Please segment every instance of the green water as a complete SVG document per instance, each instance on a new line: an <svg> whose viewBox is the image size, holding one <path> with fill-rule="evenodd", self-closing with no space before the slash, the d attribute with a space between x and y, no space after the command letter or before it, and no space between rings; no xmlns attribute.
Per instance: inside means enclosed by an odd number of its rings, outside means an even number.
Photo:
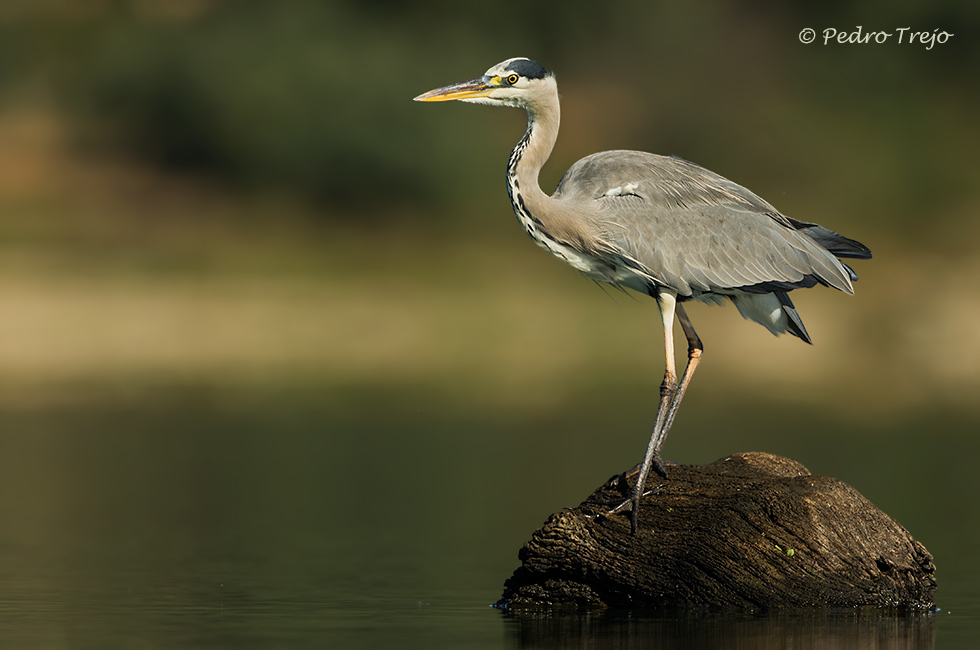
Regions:
<svg viewBox="0 0 980 650"><path fill-rule="evenodd" d="M824 414L788 412L743 432L726 428L730 412L693 407L676 426L667 456L683 462L709 462L734 451L765 450L797 458L815 472L845 479L908 528L936 557L939 613L910 619L851 613L762 616L684 616L629 613L515 616L490 608L517 562L517 549L552 511L577 503L602 481L636 461L647 435L603 418L561 413L532 419L489 413L452 416L366 394L358 406L342 409L297 404L108 409L2 415L0 427L0 646L9 647L79 648L256 647L735 647L972 648L980 631L977 547L980 536L980 504L977 499L975 422L946 414L940 423L926 414L876 429Z"/></svg>

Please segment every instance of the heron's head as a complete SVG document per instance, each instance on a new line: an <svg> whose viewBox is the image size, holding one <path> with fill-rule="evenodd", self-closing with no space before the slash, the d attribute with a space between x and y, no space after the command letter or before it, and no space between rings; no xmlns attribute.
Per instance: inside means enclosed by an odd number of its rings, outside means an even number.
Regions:
<svg viewBox="0 0 980 650"><path fill-rule="evenodd" d="M456 100L474 103L525 108L532 108L545 99L557 93L553 75L537 62L521 57L509 59L490 68L483 76L436 89L415 97L414 101L445 101Z"/></svg>

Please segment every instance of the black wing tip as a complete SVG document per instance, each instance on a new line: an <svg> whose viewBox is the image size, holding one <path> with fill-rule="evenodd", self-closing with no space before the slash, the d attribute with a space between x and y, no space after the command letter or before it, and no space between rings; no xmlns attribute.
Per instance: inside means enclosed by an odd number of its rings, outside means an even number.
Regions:
<svg viewBox="0 0 980 650"><path fill-rule="evenodd" d="M794 228L812 239L817 243L839 258L872 259L872 251L862 243L814 223L801 221L781 214L793 228Z"/></svg>
<svg viewBox="0 0 980 650"><path fill-rule="evenodd" d="M863 259L872 259L873 256L871 250L866 246L855 240L848 239L846 240L850 247L844 250L830 250L834 255L840 258Z"/></svg>

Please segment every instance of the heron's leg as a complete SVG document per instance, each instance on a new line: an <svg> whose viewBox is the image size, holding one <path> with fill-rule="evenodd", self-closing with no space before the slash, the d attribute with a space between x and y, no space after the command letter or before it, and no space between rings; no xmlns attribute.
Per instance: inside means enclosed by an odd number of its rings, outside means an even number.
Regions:
<svg viewBox="0 0 980 650"><path fill-rule="evenodd" d="M674 372L672 339L666 340L665 345L668 359L664 382L661 388L661 402L653 432L643 462L639 467L639 475L627 499L612 512L616 512L628 506L631 508L631 531L636 532L638 520L639 503L644 493L645 482L651 468L655 469L662 477L666 478L666 473L661 460L660 449L669 431L691 379L699 364L703 349L703 345L682 305L671 305L671 317L669 322L662 302L661 309L664 320L665 337L670 336L673 314L675 313L688 341L688 362L678 385Z"/></svg>
<svg viewBox="0 0 980 650"><path fill-rule="evenodd" d="M631 527L634 534L637 528L639 504L648 474L652 468L661 476L666 478L666 472L661 461L660 450L666 435L666 425L678 386L673 345L673 323L676 305L676 297L673 293L662 292L656 295L662 318L665 344L665 374L660 390L660 400L656 419L636 481L627 498L611 512L617 512L627 507L631 508Z"/></svg>
<svg viewBox="0 0 980 650"><path fill-rule="evenodd" d="M676 309L681 307L676 302L676 296L669 293L660 293L657 298L663 322L665 357L665 373L660 389L660 400L656 419L640 470L637 482L640 492L651 468L664 479L668 476L661 460L660 451L667 432L670 409L678 389L673 336L673 323Z"/></svg>
<svg viewBox="0 0 980 650"><path fill-rule="evenodd" d="M663 439L671 427L682 399L687 389L691 379L700 362L703 351L703 345L682 305L678 304L676 308L677 318L688 341L688 362L670 406L664 426Z"/></svg>
<svg viewBox="0 0 980 650"><path fill-rule="evenodd" d="M672 425L681 401L698 366L703 352L703 345L681 305L677 305L677 316L688 339L688 362L667 412L660 441L661 445ZM622 478L629 478L639 473L643 464L641 462L623 474ZM658 470L656 464L658 456L654 455L654 468L659 473L666 470L661 466Z"/></svg>

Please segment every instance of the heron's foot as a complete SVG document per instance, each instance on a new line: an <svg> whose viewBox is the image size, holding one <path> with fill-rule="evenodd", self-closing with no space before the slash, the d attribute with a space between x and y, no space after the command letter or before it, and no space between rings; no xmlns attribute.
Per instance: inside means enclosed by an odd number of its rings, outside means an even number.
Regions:
<svg viewBox="0 0 980 650"><path fill-rule="evenodd" d="M609 499L588 499L583 503L593 505L614 506L606 512L606 516L627 511L631 512L631 530L635 535L638 525L638 516L641 499L658 492L667 484L663 482L650 489L644 490L648 474L642 472L642 465L638 465L633 468L613 478L607 483L608 487L618 490L622 496ZM667 474L664 464L658 454L652 458L650 467L663 479L667 479ZM630 486L629 479L637 475L644 479Z"/></svg>
<svg viewBox="0 0 980 650"><path fill-rule="evenodd" d="M582 503L589 505L616 506L614 510L609 511L609 513L614 513L619 511L624 505L629 503L629 498L621 498L599 499L589 498Z"/></svg>
<svg viewBox="0 0 980 650"><path fill-rule="evenodd" d="M632 492L628 480L641 473L643 463L639 463L629 470L611 479L611 482L616 481L612 484L619 489L625 497ZM658 454L653 457L651 463L651 469L659 475L663 479L667 479L668 477L665 465ZM667 464L675 464L671 462Z"/></svg>
<svg viewBox="0 0 980 650"><path fill-rule="evenodd" d="M613 499L606 501L606 505L616 505L606 514L616 514L627 510L638 513L640 500L658 492L667 484L661 483L656 486L641 493L639 490L631 490L630 494L623 499Z"/></svg>
<svg viewBox="0 0 980 650"><path fill-rule="evenodd" d="M651 465L651 469L658 474L661 478L666 480L668 477L664 462L661 459L659 453L653 457Z"/></svg>
<svg viewBox="0 0 980 650"><path fill-rule="evenodd" d="M633 502L655 493L666 485L662 483L651 489L645 491L638 498L633 495L633 491L628 488L623 490L623 496L606 499L597 499L591 498L584 501L583 504L610 506L615 506L606 514L615 514L628 509L632 509ZM624 483L614 484L612 485L617 488ZM621 479L622 475L616 478Z"/></svg>
<svg viewBox="0 0 980 650"><path fill-rule="evenodd" d="M584 504L603 505L616 505L617 509L623 507L624 502L628 501L632 490L628 480L640 471L640 464L621 474L612 477L607 483L608 487L616 489L623 496L606 499L595 499L591 498L585 501Z"/></svg>
<svg viewBox="0 0 980 650"><path fill-rule="evenodd" d="M632 534L636 534L638 527L638 519L641 499L657 492L665 486L663 482L649 490L645 490L645 484L649 475L640 467L638 471L638 481L627 491L627 477L637 472L630 470L619 477L618 487L625 492L624 498L611 509L607 514L616 514L628 510L630 511L631 530ZM663 479L667 479L667 472L658 452L650 460L650 467Z"/></svg>
<svg viewBox="0 0 980 650"><path fill-rule="evenodd" d="M631 534L635 535L638 529L638 520L641 500L650 495L658 492L667 484L661 483L655 487L646 491L641 490L639 485L635 485L630 494L613 508L606 513L609 515L616 514L628 510L630 514Z"/></svg>
<svg viewBox="0 0 980 650"><path fill-rule="evenodd" d="M638 485L634 485L623 497L608 499L590 499L584 502L592 505L612 506L611 509L597 515L598 516L618 514L625 511L630 511L631 534L635 534L638 528L638 518L641 500L660 491L667 483L661 482L653 488L641 491ZM620 484L625 484L625 480L621 480Z"/></svg>

